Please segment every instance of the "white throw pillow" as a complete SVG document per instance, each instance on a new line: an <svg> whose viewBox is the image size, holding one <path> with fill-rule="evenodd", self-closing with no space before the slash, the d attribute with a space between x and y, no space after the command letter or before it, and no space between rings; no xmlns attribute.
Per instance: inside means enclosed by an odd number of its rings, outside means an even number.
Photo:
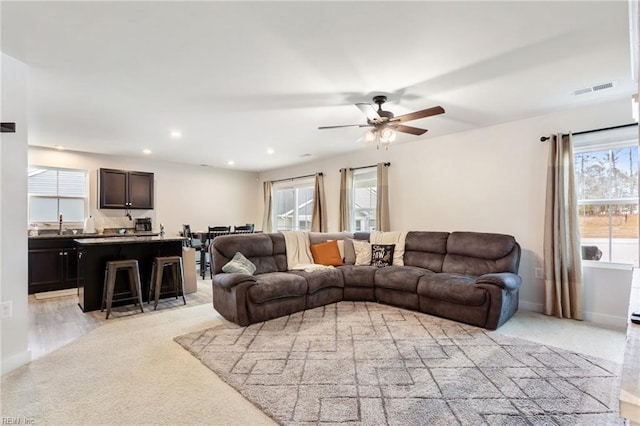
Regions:
<svg viewBox="0 0 640 426"><path fill-rule="evenodd" d="M249 275L253 275L256 270L256 266L241 253L237 251L232 260L227 263L222 267L222 271L228 273L239 273Z"/></svg>
<svg viewBox="0 0 640 426"><path fill-rule="evenodd" d="M389 231L385 232L381 231L373 231L370 235L370 240L372 244L395 244L393 259L393 265L401 266L404 265L405 240L407 233L406 231Z"/></svg>
<svg viewBox="0 0 640 426"><path fill-rule="evenodd" d="M371 244L367 241L356 240L352 240L356 257L355 265L370 265L371 263L372 252L371 249Z"/></svg>

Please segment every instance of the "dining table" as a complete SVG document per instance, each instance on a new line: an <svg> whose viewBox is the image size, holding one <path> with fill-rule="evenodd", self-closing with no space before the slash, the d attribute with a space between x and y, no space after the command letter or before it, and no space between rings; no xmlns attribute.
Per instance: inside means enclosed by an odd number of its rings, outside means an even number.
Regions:
<svg viewBox="0 0 640 426"><path fill-rule="evenodd" d="M200 274L202 279L204 279L206 274L207 264L207 253L209 250L210 238L209 231L197 231L191 231L192 240L200 241L200 245L196 247L200 253ZM231 233L229 232L218 232L212 237L214 238L219 235L226 235Z"/></svg>

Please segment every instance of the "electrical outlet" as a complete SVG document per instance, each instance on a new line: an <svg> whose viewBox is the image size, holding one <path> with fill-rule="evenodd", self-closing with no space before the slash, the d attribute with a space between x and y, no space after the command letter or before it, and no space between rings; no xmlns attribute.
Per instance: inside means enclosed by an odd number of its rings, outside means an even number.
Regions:
<svg viewBox="0 0 640 426"><path fill-rule="evenodd" d="M541 268L535 268L535 277L539 279L543 279L544 277L543 273L543 269Z"/></svg>
<svg viewBox="0 0 640 426"><path fill-rule="evenodd" d="M10 318L12 315L12 302L10 301L6 301L8 302L4 302L0 303L0 319Z"/></svg>

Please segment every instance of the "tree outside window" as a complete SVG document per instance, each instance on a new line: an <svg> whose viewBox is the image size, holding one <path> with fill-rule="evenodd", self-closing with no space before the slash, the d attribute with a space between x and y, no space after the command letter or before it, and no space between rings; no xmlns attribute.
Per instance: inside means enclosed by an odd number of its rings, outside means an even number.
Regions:
<svg viewBox="0 0 640 426"><path fill-rule="evenodd" d="M588 260L597 257L598 250L602 252L601 261L638 264L639 219L638 214L638 151L637 128L633 127L626 137L613 137L605 131L602 135L590 135L589 140L583 142L577 135L574 139L574 169L583 258Z"/></svg>

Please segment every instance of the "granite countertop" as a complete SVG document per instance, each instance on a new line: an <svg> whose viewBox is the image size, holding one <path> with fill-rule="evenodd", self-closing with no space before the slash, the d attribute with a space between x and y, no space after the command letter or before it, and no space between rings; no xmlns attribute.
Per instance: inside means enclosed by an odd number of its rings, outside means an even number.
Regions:
<svg viewBox="0 0 640 426"><path fill-rule="evenodd" d="M144 232L140 232L120 234L116 233L103 234L93 233L79 233L75 234L71 233L66 233L59 235L56 233L47 233L35 236L29 236L28 239L79 239L98 238L102 239L109 238L118 238L131 237L136 238L141 237L158 236L160 233L148 231Z"/></svg>
<svg viewBox="0 0 640 426"><path fill-rule="evenodd" d="M183 241L187 239L185 237L149 236L128 236L124 236L97 238L86 238L74 239L75 243L79 245L98 245L121 244L151 243L158 242L166 242Z"/></svg>

